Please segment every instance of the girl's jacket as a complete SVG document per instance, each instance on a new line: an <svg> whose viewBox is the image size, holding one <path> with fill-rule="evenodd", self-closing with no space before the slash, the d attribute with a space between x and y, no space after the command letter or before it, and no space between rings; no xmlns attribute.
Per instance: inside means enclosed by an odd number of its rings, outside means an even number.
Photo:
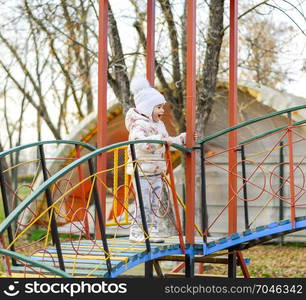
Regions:
<svg viewBox="0 0 306 300"><path fill-rule="evenodd" d="M175 137L170 137L162 121L156 122L137 112L135 108L130 108L126 115L125 122L126 127L129 132L129 140L161 140L170 139L174 143L182 145L185 143L186 133L183 133ZM136 157L139 163L139 176L156 175L166 171L165 152L165 146L160 144L150 143L140 143L135 145ZM131 155L129 152L129 162L127 168L127 173L131 175L133 172L133 167Z"/></svg>

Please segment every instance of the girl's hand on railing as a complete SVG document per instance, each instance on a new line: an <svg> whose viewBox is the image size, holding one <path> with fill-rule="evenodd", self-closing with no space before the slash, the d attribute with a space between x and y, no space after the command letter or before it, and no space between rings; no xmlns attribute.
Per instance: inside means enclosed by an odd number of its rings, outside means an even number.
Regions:
<svg viewBox="0 0 306 300"><path fill-rule="evenodd" d="M165 138L164 141L168 144L166 145L171 146L173 144L173 140L170 138Z"/></svg>

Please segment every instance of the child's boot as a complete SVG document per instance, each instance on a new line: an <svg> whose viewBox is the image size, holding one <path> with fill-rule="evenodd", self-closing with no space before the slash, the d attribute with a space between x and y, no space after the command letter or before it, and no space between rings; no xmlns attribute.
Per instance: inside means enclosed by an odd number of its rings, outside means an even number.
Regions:
<svg viewBox="0 0 306 300"><path fill-rule="evenodd" d="M134 242L140 242L144 241L144 235L142 229L137 225L132 225L130 229L129 240L129 241Z"/></svg>
<svg viewBox="0 0 306 300"><path fill-rule="evenodd" d="M156 225L153 225L150 229L150 237L149 237L151 242L156 243L162 243L164 242L164 238L161 237L159 233L159 231Z"/></svg>

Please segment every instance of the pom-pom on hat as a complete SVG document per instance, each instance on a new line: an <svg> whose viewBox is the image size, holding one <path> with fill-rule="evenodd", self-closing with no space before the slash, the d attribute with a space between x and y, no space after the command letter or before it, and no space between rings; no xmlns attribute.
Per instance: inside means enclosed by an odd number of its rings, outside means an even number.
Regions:
<svg viewBox="0 0 306 300"><path fill-rule="evenodd" d="M131 90L134 96L135 105L138 112L142 114L143 114L151 119L152 117L152 113L155 106L158 105L166 103L164 96L158 91L155 89L151 87L149 83L145 77L141 76L142 77L137 77L132 80L131 85Z"/></svg>

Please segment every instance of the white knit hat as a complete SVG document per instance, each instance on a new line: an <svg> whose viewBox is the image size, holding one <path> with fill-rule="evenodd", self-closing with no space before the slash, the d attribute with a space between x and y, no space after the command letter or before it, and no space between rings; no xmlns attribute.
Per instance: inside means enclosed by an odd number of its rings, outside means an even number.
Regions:
<svg viewBox="0 0 306 300"><path fill-rule="evenodd" d="M131 90L134 95L134 99L136 108L139 113L143 114L151 119L152 117L152 113L155 106L166 103L164 96L158 91L150 86L150 85L146 78L142 76L143 77L137 77L132 80L131 85Z"/></svg>

